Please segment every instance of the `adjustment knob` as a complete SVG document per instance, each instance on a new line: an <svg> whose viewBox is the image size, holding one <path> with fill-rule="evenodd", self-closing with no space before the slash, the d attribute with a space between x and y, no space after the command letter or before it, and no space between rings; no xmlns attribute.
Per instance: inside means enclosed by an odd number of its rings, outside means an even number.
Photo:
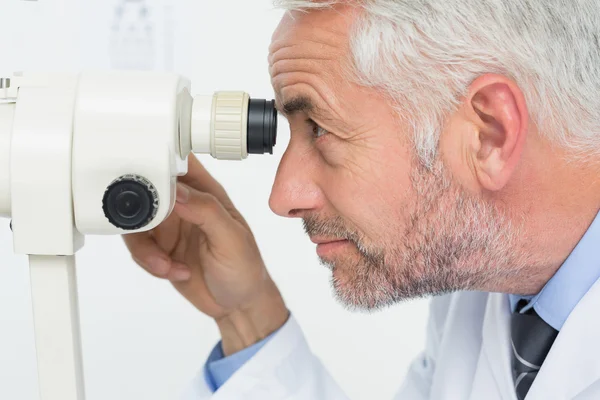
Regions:
<svg viewBox="0 0 600 400"><path fill-rule="evenodd" d="M156 216L159 206L158 192L151 182L142 176L130 174L120 177L111 183L106 190L103 199L103 209L106 217L112 225L125 230L136 230L142 228L150 223Z"/></svg>

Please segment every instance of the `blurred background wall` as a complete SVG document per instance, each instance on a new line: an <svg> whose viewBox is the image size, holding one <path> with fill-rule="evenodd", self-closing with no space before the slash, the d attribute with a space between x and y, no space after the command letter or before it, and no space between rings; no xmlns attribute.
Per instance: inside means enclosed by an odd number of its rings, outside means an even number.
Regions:
<svg viewBox="0 0 600 400"><path fill-rule="evenodd" d="M267 56L271 33L279 22L282 12L272 9L271 0L0 0L0 75L20 70L142 69L174 71L192 79L194 94L211 93L216 90L246 90L254 97L273 98L267 67ZM288 124L281 120L278 144L273 157L251 157L245 162L220 162L204 157L203 162L228 191L235 203L252 226L268 268L281 289L288 306L300 322L312 347L352 399L389 399L401 382L410 361L423 347L428 301L412 301L372 315L349 313L332 298L328 271L319 266L313 245L303 233L300 221L278 218L269 211L267 202L277 165L289 141ZM208 353L219 338L214 323L187 304L169 285L148 275L135 265L118 237L88 237L84 248L78 255L78 272L87 400L173 400L202 366ZM26 257L13 255L9 220L0 220L0 400L38 400L35 354L27 262Z"/></svg>

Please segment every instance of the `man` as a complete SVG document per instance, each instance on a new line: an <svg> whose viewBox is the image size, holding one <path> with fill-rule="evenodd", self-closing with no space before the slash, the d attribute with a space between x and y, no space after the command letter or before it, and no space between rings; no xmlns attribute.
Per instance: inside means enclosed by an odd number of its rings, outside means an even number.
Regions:
<svg viewBox="0 0 600 400"><path fill-rule="evenodd" d="M600 250L600 219L596 219L600 203L600 3L596 0L410 0L321 1L283 0L277 3L289 10L274 35L270 50L270 71L278 105L291 124L291 141L280 163L269 206L280 216L301 218L324 264L331 268L334 291L342 302L357 309L373 309L415 297L433 295L426 349L412 366L397 399L600 399ZM221 187L192 157L188 176L181 179L174 215L151 234L128 236L125 240L136 261L154 275L170 279L178 290L202 312L214 318L223 337L185 399L341 399L345 397L310 350L262 262L250 230Z"/></svg>

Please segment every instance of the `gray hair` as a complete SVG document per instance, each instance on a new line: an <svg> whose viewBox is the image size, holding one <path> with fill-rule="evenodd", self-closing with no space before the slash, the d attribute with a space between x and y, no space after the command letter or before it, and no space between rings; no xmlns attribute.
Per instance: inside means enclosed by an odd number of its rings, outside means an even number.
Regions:
<svg viewBox="0 0 600 400"><path fill-rule="evenodd" d="M288 10L308 11L343 4L349 4L362 9L350 33L351 63L353 74L360 84L384 90L414 129L414 142L419 158L427 165L431 166L436 155L440 129L449 112L455 110L470 84L478 77L486 73L498 73L513 79L524 92L532 121L543 136L581 157L600 156L600 0L316 0L275 0L276 5Z"/></svg>

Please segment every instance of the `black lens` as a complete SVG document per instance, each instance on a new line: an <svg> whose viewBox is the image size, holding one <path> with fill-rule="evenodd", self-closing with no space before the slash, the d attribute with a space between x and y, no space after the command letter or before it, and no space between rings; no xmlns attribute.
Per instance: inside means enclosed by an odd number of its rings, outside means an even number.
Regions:
<svg viewBox="0 0 600 400"><path fill-rule="evenodd" d="M139 194L135 192L131 191L125 191L117 195L116 200L116 210L119 215L123 218L129 219L134 218L142 211L142 201Z"/></svg>
<svg viewBox="0 0 600 400"><path fill-rule="evenodd" d="M277 130L277 113L274 100L269 101L262 99L250 99L248 108L247 147L248 154L262 154L266 153L273 154L273 148L276 144Z"/></svg>

